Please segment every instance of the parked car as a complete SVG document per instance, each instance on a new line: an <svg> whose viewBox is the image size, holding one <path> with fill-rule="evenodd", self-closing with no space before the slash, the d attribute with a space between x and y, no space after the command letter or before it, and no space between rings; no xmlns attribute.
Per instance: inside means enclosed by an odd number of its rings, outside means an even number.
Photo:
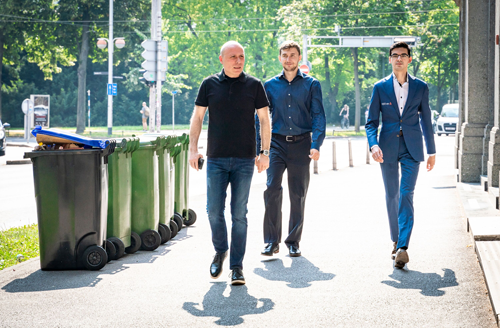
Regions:
<svg viewBox="0 0 500 328"><path fill-rule="evenodd" d="M436 133L437 120L439 116L439 113L435 110L431 110L432 116L432 125L433 133Z"/></svg>
<svg viewBox="0 0 500 328"><path fill-rule="evenodd" d="M442 134L448 135L449 134L455 134L457 127L458 122L459 104L447 104L443 106L440 116L437 121L436 126L436 133L439 137Z"/></svg>
<svg viewBox="0 0 500 328"><path fill-rule="evenodd" d="M0 119L0 156L4 156L5 155L6 145L6 139L5 128L10 128L10 124L8 123L4 123L3 125Z"/></svg>

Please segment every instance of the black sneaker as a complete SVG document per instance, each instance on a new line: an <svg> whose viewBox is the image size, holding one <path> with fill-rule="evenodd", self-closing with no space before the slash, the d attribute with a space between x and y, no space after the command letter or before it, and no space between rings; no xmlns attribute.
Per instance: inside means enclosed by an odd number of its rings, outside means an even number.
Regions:
<svg viewBox="0 0 500 328"><path fill-rule="evenodd" d="M227 256L227 251L223 253L216 253L210 267L210 274L213 279L216 279L221 275L224 261Z"/></svg>
<svg viewBox="0 0 500 328"><path fill-rule="evenodd" d="M234 268L236 269L233 269L230 276L231 276L231 284L234 285L244 285L245 283L245 279L243 274L242 269L238 268Z"/></svg>

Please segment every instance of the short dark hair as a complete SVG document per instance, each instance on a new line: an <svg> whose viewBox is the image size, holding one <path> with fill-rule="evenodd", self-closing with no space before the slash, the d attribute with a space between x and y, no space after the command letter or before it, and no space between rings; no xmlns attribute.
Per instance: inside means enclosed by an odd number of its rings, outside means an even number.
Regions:
<svg viewBox="0 0 500 328"><path fill-rule="evenodd" d="M301 51L300 47L298 43L294 41L285 41L280 45L279 54L280 56L282 51L282 50L286 50L292 48L298 49L297 50L299 55L301 55Z"/></svg>
<svg viewBox="0 0 500 328"><path fill-rule="evenodd" d="M393 50L397 48L403 48L407 49L408 53L408 56L412 57L411 56L411 50L409 46L406 42L402 42L401 40L401 42L397 42L392 45L389 50L390 50L389 56L390 55L391 55Z"/></svg>

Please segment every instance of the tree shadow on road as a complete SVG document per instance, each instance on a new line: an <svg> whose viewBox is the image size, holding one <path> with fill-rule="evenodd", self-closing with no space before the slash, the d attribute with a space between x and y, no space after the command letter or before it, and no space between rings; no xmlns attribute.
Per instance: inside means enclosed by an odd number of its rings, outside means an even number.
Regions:
<svg viewBox="0 0 500 328"><path fill-rule="evenodd" d="M426 273L410 270L401 270L395 268L393 274L388 276L395 280L382 281L382 283L395 288L402 289L415 289L420 290L420 293L425 296L443 296L446 292L439 289L450 287L454 287L459 285L456 279L455 272L450 269L442 269L444 273L443 277L436 273Z"/></svg>
<svg viewBox="0 0 500 328"><path fill-rule="evenodd" d="M274 303L271 299L265 298L258 299L248 294L248 290L246 286L231 286L229 297L225 297L223 294L227 286L227 282L214 282L210 289L204 297L202 305L202 309L200 309L199 303L187 302L183 303L183 309L195 316L202 317L216 317L220 318L215 323L219 325L226 326L238 325L244 322L243 315L260 314L270 311L274 308Z"/></svg>
<svg viewBox="0 0 500 328"><path fill-rule="evenodd" d="M295 258L292 258L292 263L290 267L285 267L283 261L280 259L264 261L265 269L259 268L254 269L254 273L268 280L275 281L282 281L287 282L287 286L291 288L305 288L311 286L311 282L332 280L335 276L335 274L322 272L319 268L315 266L303 256Z"/></svg>

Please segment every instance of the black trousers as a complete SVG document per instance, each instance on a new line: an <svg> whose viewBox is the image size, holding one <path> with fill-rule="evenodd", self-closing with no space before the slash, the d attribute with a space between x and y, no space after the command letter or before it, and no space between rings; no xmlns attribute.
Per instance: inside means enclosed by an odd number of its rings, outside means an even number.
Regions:
<svg viewBox="0 0 500 328"><path fill-rule="evenodd" d="M270 165L267 171L267 188L264 194L265 209L264 222L264 243L280 243L282 232L282 199L283 195L282 180L284 171L287 169L289 194L291 206L290 210L289 229L288 236L285 241L286 246L299 246L303 227L304 217L305 203L310 177L310 156L311 139L309 135L307 138L294 142L289 142L273 137L271 142L270 157Z"/></svg>

